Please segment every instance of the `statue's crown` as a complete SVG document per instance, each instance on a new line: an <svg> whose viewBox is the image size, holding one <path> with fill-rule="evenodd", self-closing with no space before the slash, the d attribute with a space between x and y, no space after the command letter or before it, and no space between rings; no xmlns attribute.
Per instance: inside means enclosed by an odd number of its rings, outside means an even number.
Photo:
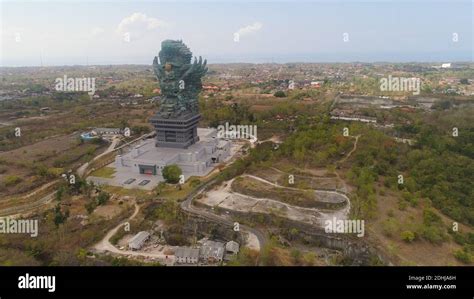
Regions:
<svg viewBox="0 0 474 299"><path fill-rule="evenodd" d="M161 45L161 50L159 53L160 63L163 65L167 63L178 65L189 64L192 58L192 53L188 47L180 40L179 41L173 40L164 40Z"/></svg>

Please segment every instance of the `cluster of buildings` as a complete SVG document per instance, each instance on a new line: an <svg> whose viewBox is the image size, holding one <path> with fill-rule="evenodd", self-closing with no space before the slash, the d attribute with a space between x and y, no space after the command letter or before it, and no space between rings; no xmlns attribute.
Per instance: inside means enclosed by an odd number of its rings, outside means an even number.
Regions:
<svg viewBox="0 0 474 299"><path fill-rule="evenodd" d="M91 131L81 134L81 138L86 141L89 140L100 138L105 139L111 139L117 136L119 136L123 134L123 130L119 128L93 128Z"/></svg>
<svg viewBox="0 0 474 299"><path fill-rule="evenodd" d="M211 264L219 263L233 255L237 254L239 251L239 244L234 241L229 241L225 243L209 240L205 240L200 248L178 247L175 252L176 263L181 264L197 264L201 261L202 263Z"/></svg>
<svg viewBox="0 0 474 299"><path fill-rule="evenodd" d="M220 242L206 239L201 242L199 247L195 248L182 246L175 248L175 259L177 264L186 264L195 265L200 262L204 264L216 264L228 259L232 256L238 253L240 248L239 243L235 242L236 241ZM140 231L128 241L128 248L131 250L140 250L150 238L150 233L146 231Z"/></svg>

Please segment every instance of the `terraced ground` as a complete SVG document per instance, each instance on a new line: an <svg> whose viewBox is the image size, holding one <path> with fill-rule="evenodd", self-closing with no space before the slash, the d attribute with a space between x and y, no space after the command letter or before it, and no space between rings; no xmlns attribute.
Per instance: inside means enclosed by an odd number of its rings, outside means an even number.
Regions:
<svg viewBox="0 0 474 299"><path fill-rule="evenodd" d="M246 195L263 198L266 198L275 200L299 207L333 209L346 205L346 198L343 196L335 192L326 192L322 190L307 189L292 187L285 187L277 183L273 183L263 178L251 175L243 175L232 182L232 191Z"/></svg>
<svg viewBox="0 0 474 299"><path fill-rule="evenodd" d="M313 225L323 227L325 221L334 217L338 219L347 219L350 208L350 200L344 193L340 192L324 190L315 190L282 186L277 183L273 183L263 178L252 175L243 175L218 186L197 200L199 203L214 209L222 209L239 212L248 212L270 214Z"/></svg>

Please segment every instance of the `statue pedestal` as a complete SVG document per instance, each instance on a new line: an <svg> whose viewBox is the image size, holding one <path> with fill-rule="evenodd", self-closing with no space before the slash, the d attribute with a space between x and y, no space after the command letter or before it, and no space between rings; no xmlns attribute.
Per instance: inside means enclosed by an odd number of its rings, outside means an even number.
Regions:
<svg viewBox="0 0 474 299"><path fill-rule="evenodd" d="M113 178L109 179L103 178L97 178L103 183L115 186L120 186L126 188L137 188L150 190L160 182L164 180L162 173L163 169L168 165L177 165L181 170L186 180L192 176L206 176L220 163L227 163L238 150L238 146L233 147L232 141L217 138L217 130L210 128L198 128L199 141L186 148L158 147L155 146L155 140L147 139L134 146L130 151L121 155L117 155L113 164L108 167L114 167L116 171ZM138 184L144 180L148 180L150 183L143 186ZM136 179L131 183L124 184L131 179Z"/></svg>
<svg viewBox="0 0 474 299"><path fill-rule="evenodd" d="M157 114L149 120L155 128L157 135L155 145L156 147L160 147L181 148L185 149L199 141L197 130L198 123L201 117L200 113L194 114L189 113L182 116L176 117L165 118L158 114Z"/></svg>

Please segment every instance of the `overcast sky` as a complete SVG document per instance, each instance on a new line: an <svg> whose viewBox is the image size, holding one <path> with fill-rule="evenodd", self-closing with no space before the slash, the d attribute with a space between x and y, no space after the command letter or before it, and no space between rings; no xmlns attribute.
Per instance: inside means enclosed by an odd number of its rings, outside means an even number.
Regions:
<svg viewBox="0 0 474 299"><path fill-rule="evenodd" d="M464 1L349 1L224 1L157 1L6 1L0 0L1 16L0 66L74 65L111 64L150 64L160 48L161 41L165 39L182 39L195 55L202 55L211 63L234 62L287 62L412 61L473 61L473 5L470 0Z"/></svg>

